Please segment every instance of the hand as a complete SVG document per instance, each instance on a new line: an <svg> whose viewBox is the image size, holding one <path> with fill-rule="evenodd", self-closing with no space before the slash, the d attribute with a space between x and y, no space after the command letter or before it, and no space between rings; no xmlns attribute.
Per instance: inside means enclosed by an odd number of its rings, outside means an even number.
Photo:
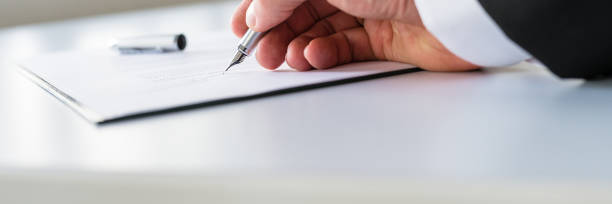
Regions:
<svg viewBox="0 0 612 204"><path fill-rule="evenodd" d="M241 37L249 27L258 32L270 30L268 34L260 41L256 55L257 59L262 66L271 69L278 68L285 60L290 67L300 71L306 71L313 68L320 69L325 69L344 64L361 61L382 60L394 61L412 64L431 71L462 71L476 69L477 66L463 60L446 49L423 25L413 0L244 0L235 13L232 20L232 30L237 36Z"/></svg>

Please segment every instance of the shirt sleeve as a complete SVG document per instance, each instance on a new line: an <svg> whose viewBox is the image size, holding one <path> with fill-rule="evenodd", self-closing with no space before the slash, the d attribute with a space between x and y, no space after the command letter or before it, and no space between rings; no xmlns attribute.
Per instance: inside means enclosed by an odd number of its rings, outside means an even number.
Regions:
<svg viewBox="0 0 612 204"><path fill-rule="evenodd" d="M512 65L531 58L530 54L509 38L505 34L484 9L477 0L414 0L422 20L425 26L446 48L459 57L467 61L482 67L496 67Z"/></svg>

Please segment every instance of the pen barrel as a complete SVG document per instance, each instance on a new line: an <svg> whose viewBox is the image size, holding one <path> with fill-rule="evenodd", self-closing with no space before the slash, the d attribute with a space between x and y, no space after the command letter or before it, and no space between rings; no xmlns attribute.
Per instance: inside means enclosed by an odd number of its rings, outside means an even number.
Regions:
<svg viewBox="0 0 612 204"><path fill-rule="evenodd" d="M265 34L265 32L256 32L250 29L245 33L245 34L241 40L239 42L239 50L244 53L242 54L248 55L252 54L251 53L256 47L258 43L263 37Z"/></svg>

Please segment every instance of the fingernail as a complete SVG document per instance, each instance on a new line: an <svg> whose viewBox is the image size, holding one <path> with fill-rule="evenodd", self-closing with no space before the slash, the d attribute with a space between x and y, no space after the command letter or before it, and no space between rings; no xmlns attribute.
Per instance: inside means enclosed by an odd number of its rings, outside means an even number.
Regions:
<svg viewBox="0 0 612 204"><path fill-rule="evenodd" d="M248 27L250 28L254 28L256 25L256 17L254 11L254 6L252 3L247 10L246 15L246 22Z"/></svg>

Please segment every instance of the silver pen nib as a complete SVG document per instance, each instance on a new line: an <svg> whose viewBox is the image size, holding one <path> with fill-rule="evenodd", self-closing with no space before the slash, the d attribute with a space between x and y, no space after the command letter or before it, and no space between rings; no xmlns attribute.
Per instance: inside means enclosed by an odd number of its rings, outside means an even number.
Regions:
<svg viewBox="0 0 612 204"><path fill-rule="evenodd" d="M239 64L243 62L247 55L246 55L241 52L237 52L235 56L228 67L227 67L225 71L226 73L229 69L235 65Z"/></svg>

